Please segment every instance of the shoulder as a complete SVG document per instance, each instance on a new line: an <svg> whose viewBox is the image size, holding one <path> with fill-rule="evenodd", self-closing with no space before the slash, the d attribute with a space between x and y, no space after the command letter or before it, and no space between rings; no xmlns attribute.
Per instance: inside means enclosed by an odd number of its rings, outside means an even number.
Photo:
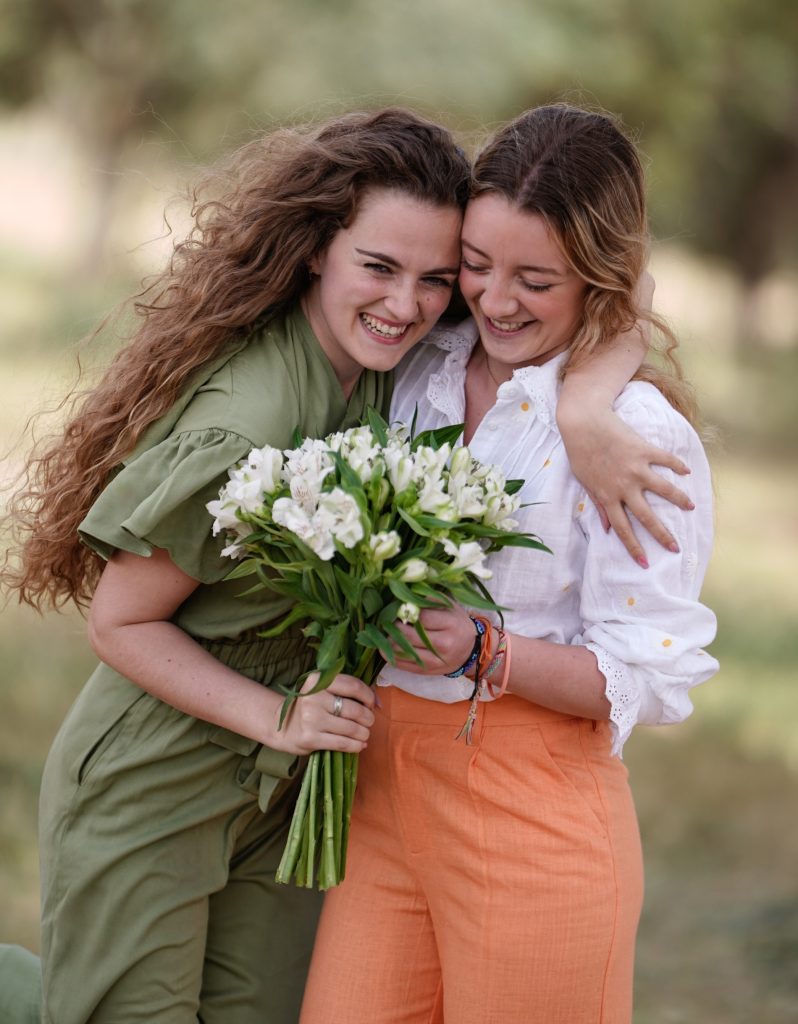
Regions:
<svg viewBox="0 0 798 1024"><path fill-rule="evenodd" d="M257 446L268 443L278 447L289 447L292 432L299 421L301 374L298 368L295 342L281 327L281 321L276 321L254 329L240 348L221 365L217 365L192 393L172 432L176 434L182 432L213 429L236 434L247 439Z"/></svg>

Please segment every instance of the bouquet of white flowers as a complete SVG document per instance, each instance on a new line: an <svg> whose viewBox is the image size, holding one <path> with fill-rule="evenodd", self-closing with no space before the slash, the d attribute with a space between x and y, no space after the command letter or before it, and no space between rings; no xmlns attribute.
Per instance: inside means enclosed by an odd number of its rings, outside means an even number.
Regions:
<svg viewBox="0 0 798 1024"><path fill-rule="evenodd" d="M458 602L468 607L500 612L482 581L490 577L485 555L510 544L547 550L537 537L515 531L521 481L506 481L499 468L476 463L466 446L451 450L462 424L413 435L404 427L389 427L373 409L368 412L368 424L317 440L296 438L296 448L284 452L270 447L252 450L246 460L229 471L229 481L207 507L214 519L213 532L228 535L224 554L241 561L228 578L256 575L256 587L266 587L293 601L291 609L264 636L277 636L295 622L305 622L303 632L316 651L317 691L327 687L339 672L349 673L372 685L385 661L395 663L394 644L406 657L419 659L395 622L413 623L424 645L432 649L419 618L421 609ZM344 878L347 837L357 770L356 754L326 751L311 754L276 880L327 889ZM283 717L300 694L304 676L287 693Z"/></svg>

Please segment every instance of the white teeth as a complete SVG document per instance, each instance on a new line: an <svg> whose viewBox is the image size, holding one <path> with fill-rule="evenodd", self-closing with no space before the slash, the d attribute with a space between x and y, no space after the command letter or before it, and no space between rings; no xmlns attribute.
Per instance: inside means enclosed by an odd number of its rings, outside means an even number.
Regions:
<svg viewBox="0 0 798 1024"><path fill-rule="evenodd" d="M403 327L393 327L375 319L368 314L362 313L360 316L365 325L372 331L385 337L393 338L397 338L404 334L407 329L407 325Z"/></svg>
<svg viewBox="0 0 798 1024"><path fill-rule="evenodd" d="M525 326L525 322L509 322L501 321L488 317L490 323L499 330L507 332L512 332L520 329Z"/></svg>

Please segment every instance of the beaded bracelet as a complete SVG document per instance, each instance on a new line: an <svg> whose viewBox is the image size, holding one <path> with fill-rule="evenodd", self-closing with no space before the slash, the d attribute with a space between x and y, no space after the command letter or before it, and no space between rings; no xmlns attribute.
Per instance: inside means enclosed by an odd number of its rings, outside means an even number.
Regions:
<svg viewBox="0 0 798 1024"><path fill-rule="evenodd" d="M478 660L482 652L483 639L488 625L487 620L480 617L469 616L474 625L476 634L472 650L468 658L459 668L452 672L444 674L450 678L457 678L465 674Z"/></svg>

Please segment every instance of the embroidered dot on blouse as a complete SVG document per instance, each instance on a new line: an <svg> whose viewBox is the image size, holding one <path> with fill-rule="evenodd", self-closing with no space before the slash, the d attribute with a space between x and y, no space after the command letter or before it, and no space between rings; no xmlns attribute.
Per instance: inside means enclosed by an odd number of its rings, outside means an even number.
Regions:
<svg viewBox="0 0 798 1024"><path fill-rule="evenodd" d="M585 507L585 503L580 501L577 505L577 513L578 511L580 513L584 511Z"/></svg>
<svg viewBox="0 0 798 1024"><path fill-rule="evenodd" d="M530 410L530 406L529 402L524 401L526 402L522 402L520 407L522 411L526 412Z"/></svg>
<svg viewBox="0 0 798 1024"><path fill-rule="evenodd" d="M672 644L672 640L669 638L667 638L662 641L662 646L665 647L670 647Z"/></svg>
<svg viewBox="0 0 798 1024"><path fill-rule="evenodd" d="M543 468L548 468L551 464L551 459L547 458L545 462L544 463Z"/></svg>
<svg viewBox="0 0 798 1024"><path fill-rule="evenodd" d="M636 601L637 600L633 597L631 596L627 598L627 605L631 607L635 605Z"/></svg>

